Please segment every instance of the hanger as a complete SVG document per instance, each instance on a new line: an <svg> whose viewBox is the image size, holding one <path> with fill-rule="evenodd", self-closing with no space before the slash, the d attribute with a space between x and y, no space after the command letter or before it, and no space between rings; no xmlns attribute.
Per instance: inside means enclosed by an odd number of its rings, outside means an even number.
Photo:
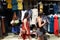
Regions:
<svg viewBox="0 0 60 40"><path fill-rule="evenodd" d="M54 16L58 16L55 12Z"/></svg>
<svg viewBox="0 0 60 40"><path fill-rule="evenodd" d="M53 14L50 14L49 17L53 16Z"/></svg>
<svg viewBox="0 0 60 40"><path fill-rule="evenodd" d="M55 13L54 15L56 16L58 14Z"/></svg>

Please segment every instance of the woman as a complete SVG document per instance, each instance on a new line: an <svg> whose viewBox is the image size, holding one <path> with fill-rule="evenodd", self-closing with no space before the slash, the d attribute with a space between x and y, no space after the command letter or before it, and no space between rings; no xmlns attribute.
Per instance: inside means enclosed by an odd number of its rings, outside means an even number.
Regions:
<svg viewBox="0 0 60 40"><path fill-rule="evenodd" d="M38 26L37 31L38 40L44 40L44 37L45 31L43 27L46 23L46 21L42 19L42 14L39 14L37 18L37 28Z"/></svg>
<svg viewBox="0 0 60 40"><path fill-rule="evenodd" d="M17 15L16 17L16 12L14 12L12 22L11 20L12 27L12 31L14 34L18 34L20 29L19 28L19 21Z"/></svg>
<svg viewBox="0 0 60 40"><path fill-rule="evenodd" d="M26 37L30 38L28 39L31 40L30 35L30 30L28 18L29 18L28 13L29 12L26 12L22 22L23 22L22 25L22 29L20 35L21 37L22 35L23 40L27 39L26 38Z"/></svg>

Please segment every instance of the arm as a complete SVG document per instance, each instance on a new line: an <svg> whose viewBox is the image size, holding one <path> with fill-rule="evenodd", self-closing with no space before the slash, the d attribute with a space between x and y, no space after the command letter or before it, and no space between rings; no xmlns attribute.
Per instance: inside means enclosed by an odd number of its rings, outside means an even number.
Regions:
<svg viewBox="0 0 60 40"><path fill-rule="evenodd" d="M27 31L26 25L27 19L24 19L24 26Z"/></svg>

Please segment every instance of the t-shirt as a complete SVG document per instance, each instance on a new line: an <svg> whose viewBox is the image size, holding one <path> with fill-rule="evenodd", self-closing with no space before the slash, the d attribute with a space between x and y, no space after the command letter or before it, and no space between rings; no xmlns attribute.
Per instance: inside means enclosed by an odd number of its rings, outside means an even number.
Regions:
<svg viewBox="0 0 60 40"><path fill-rule="evenodd" d="M10 3L8 3L7 7L8 9L12 9L12 4Z"/></svg>
<svg viewBox="0 0 60 40"><path fill-rule="evenodd" d="M23 8L23 7L22 3L18 3L18 10L22 10Z"/></svg>

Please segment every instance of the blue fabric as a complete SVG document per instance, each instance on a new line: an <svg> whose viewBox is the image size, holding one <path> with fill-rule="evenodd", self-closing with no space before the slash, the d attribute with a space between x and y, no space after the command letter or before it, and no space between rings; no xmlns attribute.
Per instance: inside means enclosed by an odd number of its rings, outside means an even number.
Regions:
<svg viewBox="0 0 60 40"><path fill-rule="evenodd" d="M53 33L54 31L54 20L53 16L51 16L50 21L50 32Z"/></svg>
<svg viewBox="0 0 60 40"><path fill-rule="evenodd" d="M17 5L13 5L12 8L12 10L18 10L17 7L18 9Z"/></svg>
<svg viewBox="0 0 60 40"><path fill-rule="evenodd" d="M19 26L15 26L13 27L12 28L12 32L14 33L18 33L20 30Z"/></svg>
<svg viewBox="0 0 60 40"><path fill-rule="evenodd" d="M55 13L59 12L58 11L58 5L57 4L53 6L54 12Z"/></svg>
<svg viewBox="0 0 60 40"><path fill-rule="evenodd" d="M12 5L17 4L17 0L12 0Z"/></svg>

